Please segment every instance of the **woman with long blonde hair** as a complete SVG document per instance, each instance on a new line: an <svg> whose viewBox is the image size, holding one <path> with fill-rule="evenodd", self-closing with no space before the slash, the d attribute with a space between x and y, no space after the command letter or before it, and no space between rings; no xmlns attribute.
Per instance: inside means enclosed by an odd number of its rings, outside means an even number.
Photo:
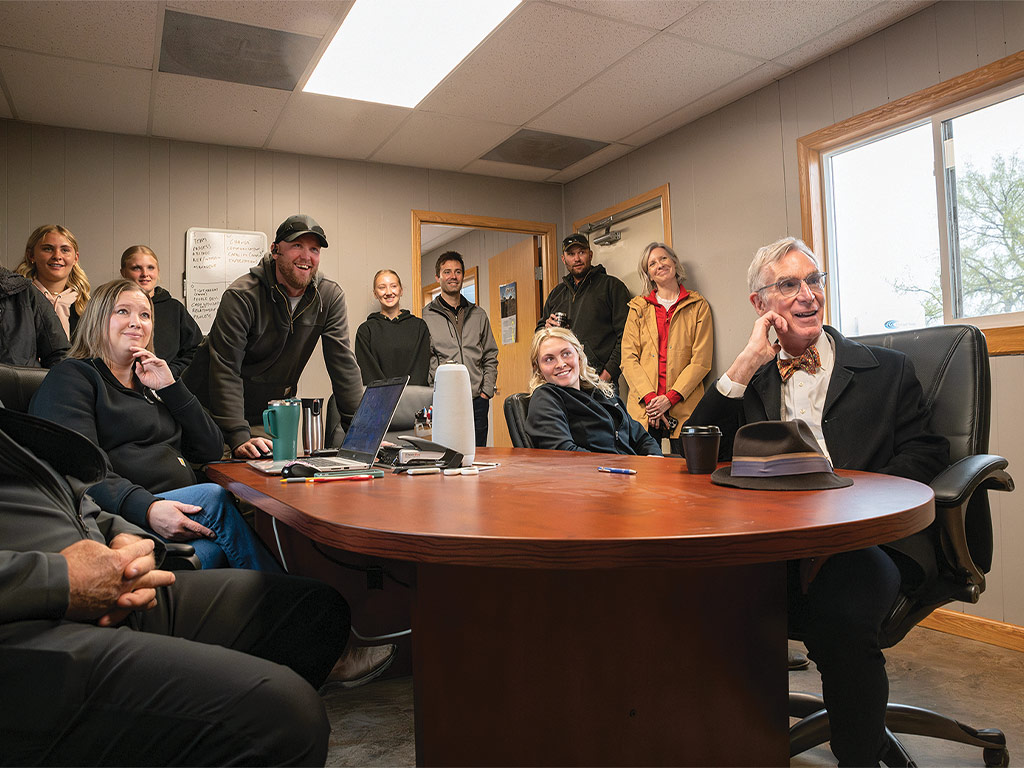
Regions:
<svg viewBox="0 0 1024 768"><path fill-rule="evenodd" d="M556 326L538 329L531 346L531 362L533 373L530 382L531 395L526 429L535 447L549 449L662 456L660 447L638 422L630 417L621 401L615 395L611 383L603 380L589 364L582 344L570 330Z"/></svg>
<svg viewBox="0 0 1024 768"><path fill-rule="evenodd" d="M53 307L67 336L71 338L90 298L90 283L79 262L79 248L77 240L69 230L59 224L47 224L36 228L28 238L23 259L16 269L18 273L30 279Z"/></svg>

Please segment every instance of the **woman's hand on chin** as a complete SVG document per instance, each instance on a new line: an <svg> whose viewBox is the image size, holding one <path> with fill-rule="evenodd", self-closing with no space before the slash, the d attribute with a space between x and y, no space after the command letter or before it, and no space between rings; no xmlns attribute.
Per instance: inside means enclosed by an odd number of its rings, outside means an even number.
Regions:
<svg viewBox="0 0 1024 768"><path fill-rule="evenodd" d="M141 347L132 347L131 351L135 360L135 373L140 382L145 386L153 390L160 390L174 383L174 377L165 361L156 356L153 352Z"/></svg>

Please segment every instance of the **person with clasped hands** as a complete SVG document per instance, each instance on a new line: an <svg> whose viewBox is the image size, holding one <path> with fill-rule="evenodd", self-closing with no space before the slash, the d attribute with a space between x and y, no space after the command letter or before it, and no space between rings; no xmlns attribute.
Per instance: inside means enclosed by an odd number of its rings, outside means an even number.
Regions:
<svg viewBox="0 0 1024 768"><path fill-rule="evenodd" d="M537 330L531 346L531 362L533 373L530 382L531 395L526 430L536 448L638 455L662 455L659 445L638 422L631 418L609 382L603 380L589 364L583 346L573 333L567 329L556 326Z"/></svg>
<svg viewBox="0 0 1024 768"><path fill-rule="evenodd" d="M0 765L324 765L331 728L317 690L341 652L349 621L348 606L334 589L316 580L257 571L221 570L171 573L160 569L165 545L121 517L102 511L83 490L106 476L105 457L81 434L49 421L0 407L0 671L4 698L0 708Z"/></svg>
<svg viewBox="0 0 1024 768"><path fill-rule="evenodd" d="M89 491L100 506L169 541L190 541L205 568L222 566L277 571L281 568L255 536L224 489L214 484L198 484L190 463L220 459L224 439L219 428L183 383L175 380L166 362L153 354L153 303L141 286L126 279L113 280L97 289L81 320L69 357L50 370L30 404L30 413L79 431L104 451L109 460L105 477Z"/></svg>
<svg viewBox="0 0 1024 768"><path fill-rule="evenodd" d="M650 431L655 438L668 437L674 453L681 453L679 438L682 425L704 393L703 380L711 368L713 349L713 329L711 312L707 302L698 292L684 288L685 271L671 247L664 243L652 242L643 251L637 268L647 293L630 300L622 340L622 370L629 387L627 411Z"/></svg>
<svg viewBox="0 0 1024 768"><path fill-rule="evenodd" d="M835 468L887 473L929 483L949 462L949 442L929 431L929 415L912 363L899 351L859 344L823 323L826 275L808 246L791 236L758 249L748 271L749 299L758 316L746 345L714 387L709 387L687 424L719 426L722 431L720 459L731 460L734 434L742 424L760 421L803 419L810 427L823 452ZM906 573L878 546L789 564L789 619L791 632L799 632L822 677L823 694L831 726L831 747L840 765L877 765L885 747L884 720L889 688L878 634ZM751 492L750 505L757 505L756 492ZM888 546L901 552L901 541Z"/></svg>

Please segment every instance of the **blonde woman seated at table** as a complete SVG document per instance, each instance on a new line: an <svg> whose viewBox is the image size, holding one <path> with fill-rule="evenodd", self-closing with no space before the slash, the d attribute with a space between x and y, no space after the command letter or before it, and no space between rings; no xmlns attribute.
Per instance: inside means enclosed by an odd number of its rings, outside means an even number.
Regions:
<svg viewBox="0 0 1024 768"><path fill-rule="evenodd" d="M86 308L68 358L51 368L30 404L31 413L79 432L104 451L107 461L106 477L87 491L100 507L158 535L164 540L190 542L204 568L227 566L280 572L278 564L246 524L228 493L217 484L197 484L190 462L207 462L221 458L224 438L218 426L182 382L175 380L166 363L153 353L153 306L150 298L137 283L119 278L98 288Z"/></svg>
<svg viewBox="0 0 1024 768"><path fill-rule="evenodd" d="M556 326L543 328L536 333L531 346L531 362L533 373L530 382L531 395L526 430L536 448L637 455L662 455L660 448L643 426L630 417L621 401L615 396L611 383L602 380L589 364L581 343L570 330Z"/></svg>
<svg viewBox="0 0 1024 768"><path fill-rule="evenodd" d="M646 293L630 300L621 343L621 368L629 387L627 410L658 440L668 436L674 453L682 453L679 437L683 425L703 395L703 380L711 368L713 348L713 330L711 312L707 302L700 294L684 287L685 271L671 247L664 243L652 242L644 249L637 267Z"/></svg>

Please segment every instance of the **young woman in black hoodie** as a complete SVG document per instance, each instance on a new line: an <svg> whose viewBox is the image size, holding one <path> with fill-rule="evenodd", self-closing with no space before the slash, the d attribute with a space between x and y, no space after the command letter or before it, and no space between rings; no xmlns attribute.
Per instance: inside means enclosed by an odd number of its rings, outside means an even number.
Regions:
<svg viewBox="0 0 1024 768"><path fill-rule="evenodd" d="M430 360L430 339L426 322L399 306L403 291L400 278L394 270L385 269L377 272L373 281L373 292L381 308L379 312L371 313L356 332L355 352L364 385L379 379L410 375L409 385L426 386Z"/></svg>
<svg viewBox="0 0 1024 768"><path fill-rule="evenodd" d="M165 360L175 379L188 366L203 338L203 333L182 303L172 297L170 293L158 285L160 275L158 258L150 248L144 245L133 245L122 253L120 273L123 277L138 284L152 300L155 314L153 346L157 357Z"/></svg>

